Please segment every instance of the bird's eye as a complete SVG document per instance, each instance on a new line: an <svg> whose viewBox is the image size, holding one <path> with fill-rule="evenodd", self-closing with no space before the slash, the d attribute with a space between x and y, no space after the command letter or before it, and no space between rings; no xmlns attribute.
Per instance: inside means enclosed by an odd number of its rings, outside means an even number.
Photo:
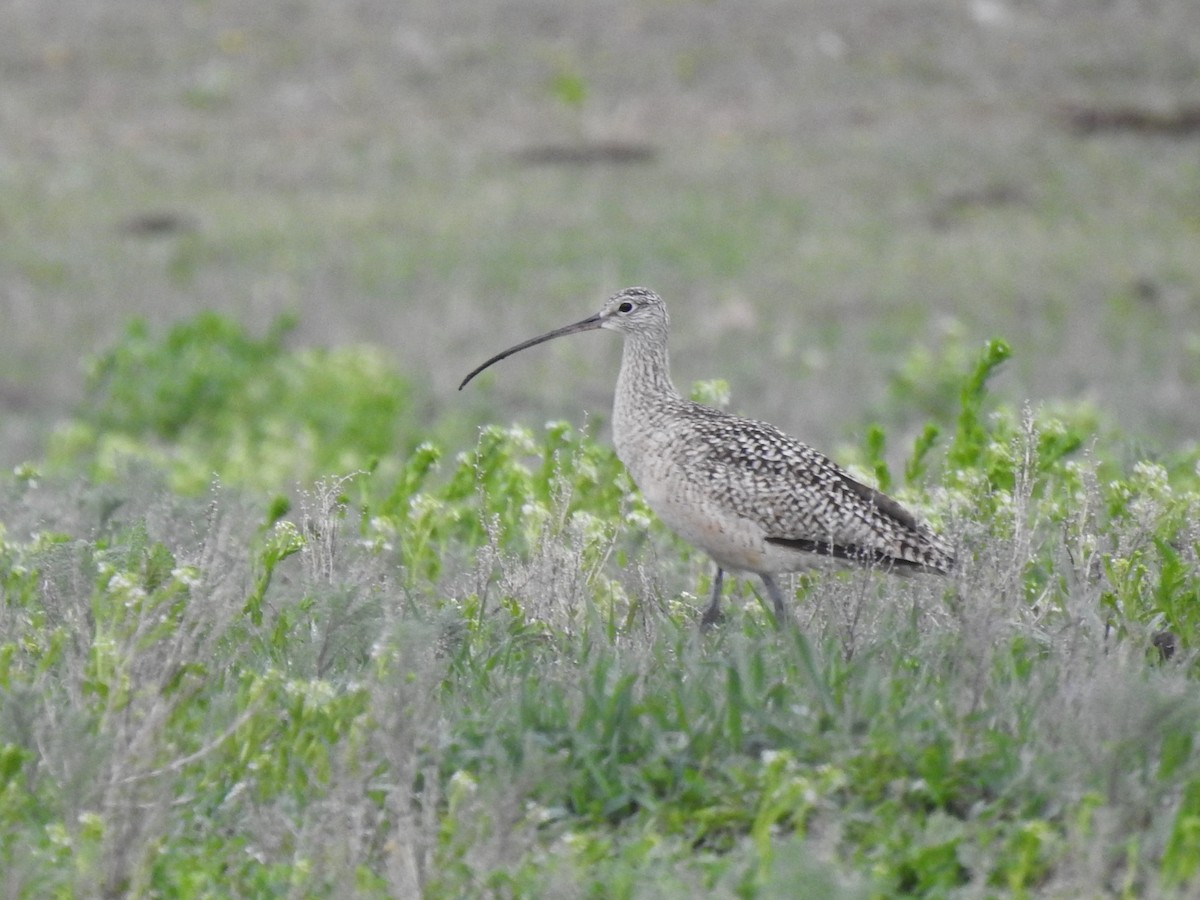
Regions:
<svg viewBox="0 0 1200 900"><path fill-rule="evenodd" d="M618 305L618 311L622 313L627 313L631 312L634 308L632 302L628 301L625 301Z"/></svg>

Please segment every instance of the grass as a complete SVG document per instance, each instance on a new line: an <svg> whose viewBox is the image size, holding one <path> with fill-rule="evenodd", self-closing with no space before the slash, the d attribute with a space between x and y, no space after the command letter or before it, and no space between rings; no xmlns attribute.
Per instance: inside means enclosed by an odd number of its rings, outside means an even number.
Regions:
<svg viewBox="0 0 1200 900"><path fill-rule="evenodd" d="M448 459L431 439L333 481L318 474L359 448L355 424L322 429L321 455L298 453L294 435L338 409L373 420L395 402L351 355L329 354L312 370L306 357L209 314L159 337L137 327L97 361L95 393L52 456L16 471L0 499L0 774L1 857L7 895L588 896L790 896L800 877L830 897L1189 896L1200 877L1195 826L1200 764L1196 743L1197 456L1130 465L1110 454L1086 412L1005 407L987 389L1010 350L995 341L958 374L953 417L930 422L898 476L881 456L889 431L879 426L861 460L911 502L923 501L959 546L964 565L949 581L816 573L796 580L797 623L777 630L764 604L744 591L723 628L706 634L695 625L709 567L654 522L609 449L567 423L484 429L474 450ZM270 409L291 427L262 427L253 444L265 460L281 456L306 487L279 496L276 469L248 465L212 435L238 434L264 416L252 385L271 385L300 366L303 406L272 386ZM944 362L933 360L924 377L946 391ZM220 481L188 491L211 471Z"/></svg>
<svg viewBox="0 0 1200 900"><path fill-rule="evenodd" d="M1191 136L1072 130L1062 107L1170 108L1194 102L1196 4L1087 8L1026 2L996 9L937 1L899 8L857 3L569 6L412 4L401 19L386 4L210 4L158 10L139 3L14 5L0 39L5 144L0 151L0 464L0 683L0 885L5 896L785 897L1010 897L1193 896L1200 877L1200 757L1196 748L1200 470L1196 447L1198 164ZM721 630L701 635L694 623L712 582L709 563L658 526L606 445L604 412L616 344L561 344L508 364L467 395L452 391L469 365L508 343L581 316L626 282L654 285L671 303L677 379L707 398L785 426L923 510L957 544L964 566L948 581L818 572L794 580L797 626L776 631L751 583L737 583ZM613 143L641 150L633 164L536 164L538 149Z"/></svg>
<svg viewBox="0 0 1200 900"><path fill-rule="evenodd" d="M885 394L888 364L954 322L972 344L1003 334L1019 352L1007 374L1013 396L1101 397L1114 416L1173 445L1193 435L1196 364L1188 285L1195 283L1197 165L1190 140L1122 133L1080 138L1057 117L1062 103L1170 105L1188 102L1195 68L1193 4L1165 2L1153 16L1132 16L1120 5L1096 14L1029 3L1000 24L979 24L956 2L900 13L829 2L799 10L624 6L609 16L579 6L549 24L531 7L463 11L423 3L401 22L384 4L311 5L299 14L268 3L251 13L221 3L169 19L127 3L50 19L22 8L0 49L9 73L11 138L0 173L8 320L0 373L13 415L22 417L2 458L15 465L38 449L21 435L79 398L75 361L111 343L134 315L161 326L210 308L261 329L284 313L297 317L296 342L326 345L378 343L415 382L426 426L465 408L463 440L492 407L444 402L477 352L581 315L622 284L648 282L673 303L676 355L683 381L726 376L752 413L829 447L870 415ZM562 374L563 349L521 365L560 375L547 390L501 396L502 412L536 423L603 402L606 362ZM653 161L632 166L522 165L521 150L608 140L651 146ZM123 225L155 210L175 213L186 226L146 236ZM583 97L566 103L555 85L566 75Z"/></svg>

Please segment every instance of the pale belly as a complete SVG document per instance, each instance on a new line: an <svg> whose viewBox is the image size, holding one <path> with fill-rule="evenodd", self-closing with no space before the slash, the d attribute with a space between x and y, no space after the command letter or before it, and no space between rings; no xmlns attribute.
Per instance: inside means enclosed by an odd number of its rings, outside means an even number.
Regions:
<svg viewBox="0 0 1200 900"><path fill-rule="evenodd" d="M651 509L679 537L708 554L721 567L728 570L767 574L794 572L829 565L828 557L767 543L765 530L759 523L734 513L720 503L710 485L701 485L684 475L674 461L681 436L664 430L639 435L637 447L623 441L622 429L614 427L614 435L618 452Z"/></svg>
<svg viewBox="0 0 1200 900"><path fill-rule="evenodd" d="M764 529L753 521L731 514L694 489L664 486L651 477L641 489L647 503L664 524L685 541L703 550L721 567L728 570L770 574L801 571L825 564L828 558L766 543Z"/></svg>

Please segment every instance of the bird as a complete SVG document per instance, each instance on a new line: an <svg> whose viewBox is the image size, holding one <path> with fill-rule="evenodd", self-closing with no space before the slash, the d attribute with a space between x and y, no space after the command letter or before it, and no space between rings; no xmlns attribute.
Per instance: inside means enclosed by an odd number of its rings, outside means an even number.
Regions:
<svg viewBox="0 0 1200 900"><path fill-rule="evenodd" d="M826 456L766 422L745 418L684 398L671 381L668 350L669 318L665 301L646 287L629 287L611 296L594 315L519 343L489 358L463 378L459 391L486 368L522 350L564 336L597 329L619 332L625 338L612 415L612 437L616 453L652 511L680 538L704 551L716 564L712 595L700 621L705 628L722 621L721 594L725 571L757 574L772 601L775 622L783 623L788 611L776 576L824 566L877 568L897 573L948 575L957 563L950 543L891 497L851 476Z"/></svg>

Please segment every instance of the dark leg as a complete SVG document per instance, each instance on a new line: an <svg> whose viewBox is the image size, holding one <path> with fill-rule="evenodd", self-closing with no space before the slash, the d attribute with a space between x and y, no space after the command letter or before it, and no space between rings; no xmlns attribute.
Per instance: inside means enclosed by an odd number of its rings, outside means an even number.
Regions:
<svg viewBox="0 0 1200 900"><path fill-rule="evenodd" d="M781 626L789 618L787 610L784 603L784 598L781 590L773 575L767 574L762 574L761 577L764 584L773 603L775 620L777 625Z"/></svg>
<svg viewBox="0 0 1200 900"><path fill-rule="evenodd" d="M723 615L720 609L720 604L723 581L723 569L718 565L714 581L712 597L709 605L705 611L701 620L701 628L707 628L720 623L723 619Z"/></svg>

